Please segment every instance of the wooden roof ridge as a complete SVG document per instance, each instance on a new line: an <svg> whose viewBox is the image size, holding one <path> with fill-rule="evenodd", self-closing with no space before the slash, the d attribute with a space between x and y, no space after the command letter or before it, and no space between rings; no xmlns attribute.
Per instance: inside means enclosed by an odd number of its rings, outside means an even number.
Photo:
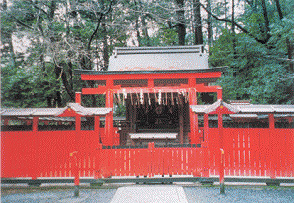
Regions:
<svg viewBox="0 0 294 203"><path fill-rule="evenodd" d="M234 113L238 113L240 111L239 108L237 108L234 106L230 104L224 102L224 101L220 99L218 100L214 103L213 104L208 106L205 110L205 113L208 114L214 111L218 108L220 107L224 107L228 109L230 111Z"/></svg>
<svg viewBox="0 0 294 203"><path fill-rule="evenodd" d="M159 74L178 73L186 73L190 74L197 73L204 73L221 72L225 72L227 68L227 66L222 66L224 67L211 67L207 69L200 69L180 70L138 70L118 71L102 71L92 70L76 69L74 70L74 74L79 75L113 75L117 74L121 75L136 74Z"/></svg>

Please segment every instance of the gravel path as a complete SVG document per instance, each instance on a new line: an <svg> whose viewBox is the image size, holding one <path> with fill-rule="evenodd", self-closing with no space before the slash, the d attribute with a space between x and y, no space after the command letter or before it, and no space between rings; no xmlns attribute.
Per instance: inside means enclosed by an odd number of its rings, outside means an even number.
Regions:
<svg viewBox="0 0 294 203"><path fill-rule="evenodd" d="M229 202L248 203L252 202L265 203L294 203L294 187L277 187L255 186L227 186L225 195L219 194L219 187L217 186L208 187L200 186L184 186L185 193L189 202L194 203L200 202L203 203L225 203ZM76 198L73 197L73 189L66 187L63 188L45 187L36 188L20 187L2 188L1 195L1 202L6 203L6 202L29 203L38 202L42 203L61 202L91 202L101 202L106 203L110 202L116 191L118 186L103 186L103 188L95 189L91 189L88 187L82 187L80 191L80 197Z"/></svg>
<svg viewBox="0 0 294 203"><path fill-rule="evenodd" d="M294 203L294 188L276 187L277 188L259 187L241 186L235 187L231 186L226 188L225 195L220 195L218 187L184 187L188 201L192 203L212 203L210 202L217 203L226 203L230 202L245 203Z"/></svg>

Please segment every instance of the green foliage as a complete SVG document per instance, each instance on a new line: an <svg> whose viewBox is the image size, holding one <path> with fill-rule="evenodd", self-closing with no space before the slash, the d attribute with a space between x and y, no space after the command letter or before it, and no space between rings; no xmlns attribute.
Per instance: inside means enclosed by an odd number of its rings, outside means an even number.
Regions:
<svg viewBox="0 0 294 203"><path fill-rule="evenodd" d="M279 0L284 18L280 20L276 6L276 2L272 4L266 1L267 15L269 22L269 41L266 40L267 34L267 30L261 2L252 0L251 5L245 3L245 11L240 16L235 16L238 23L247 30L249 34L243 32L237 32L236 36L232 35L230 30L223 29L220 36L217 39L210 50L210 64L213 66L227 66L226 71L218 82L223 88L225 100L245 99L249 99L254 103L265 103L289 104L294 103L294 82L293 71L289 67L288 57L289 46L293 46L294 28L293 13L290 8L294 9L294 2L286 0ZM257 39L264 40L264 43L258 42ZM292 49L292 55L294 54Z"/></svg>
<svg viewBox="0 0 294 203"><path fill-rule="evenodd" d="M42 107L46 106L46 97L52 94L53 92L52 86L48 83L44 82L49 78L44 78L45 80L40 81L40 78L36 75L35 75L33 71L21 69L21 68L16 69L12 69L9 66L2 68L1 80L2 80L2 87L1 94L2 98L2 107ZM52 81L50 82L56 85L56 81Z"/></svg>
<svg viewBox="0 0 294 203"><path fill-rule="evenodd" d="M4 47L1 51L2 106L9 107L41 107L63 105L73 100L73 93L90 84L81 81L79 77L73 74L73 70L85 67L91 70L94 66L93 61L97 61L100 68L104 66L109 55L115 46L127 46L131 40L142 46L170 46L178 44L177 23L177 12L174 1L115 1L111 10L99 21L101 13L105 13L112 1L76 0L53 0L25 1L11 0L6 10L1 10L1 41ZM244 1L244 11L235 16L236 22L248 32L241 31L236 26L236 36L232 35L229 22L213 20L214 36L215 41L210 49L210 65L216 67L224 66L228 67L222 78L218 82L223 88L225 99L250 99L255 103L294 103L294 72L291 68L289 61L289 45L294 46L294 12L294 0L280 0L283 17L280 21L275 2L265 0L269 25L267 29L261 1ZM185 7L186 25L187 29L186 44L190 45L194 43L192 1L186 1ZM227 16L230 20L229 7L224 2L211 1L212 12L220 18ZM83 101L86 106L103 106L105 102L105 96L90 96ZM15 38L27 43L24 50L19 53L10 45ZM118 115L124 114L124 108L120 106L117 109ZM207 20L202 19L204 33ZM265 41L261 44L257 39ZM94 32L98 26L97 33ZM203 39L207 40L205 34ZM90 48L88 47L91 38Z"/></svg>
<svg viewBox="0 0 294 203"><path fill-rule="evenodd" d="M231 45L232 37L229 33L225 32L215 43L211 53L212 53L210 60L214 66L228 66L222 78L217 82L222 86L224 93L224 100L230 100L243 99L250 100L254 103L290 103L293 99L289 91L293 85L293 80L284 80L287 73L285 66L274 58L270 58L270 54L273 50L269 49L264 45L261 44L244 34L238 34L236 37L235 55Z"/></svg>
<svg viewBox="0 0 294 203"><path fill-rule="evenodd" d="M160 44L160 46L169 46L176 45L177 41L177 33L175 29L170 29L166 27L162 26L157 33L157 35L152 38L152 41L155 46Z"/></svg>

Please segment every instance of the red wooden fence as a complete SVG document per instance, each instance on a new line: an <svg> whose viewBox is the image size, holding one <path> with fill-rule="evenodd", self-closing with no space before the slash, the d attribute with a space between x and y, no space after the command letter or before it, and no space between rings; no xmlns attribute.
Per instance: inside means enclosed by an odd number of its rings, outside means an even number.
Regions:
<svg viewBox="0 0 294 203"><path fill-rule="evenodd" d="M1 137L1 151L2 155L1 166L1 178L18 177L73 177L78 168L80 177L137 176L170 175L181 174L185 175L204 176L218 175L220 157L218 133L218 129L209 128L209 142L206 148L156 148L150 143L148 148L132 149L102 149L98 141L99 136L94 134L93 131L81 131L81 137L78 149L76 139L77 136L75 131L56 131L52 132L42 131L2 132ZM224 128L224 144L223 148L225 153L224 166L225 164L225 175L236 176L247 176L294 177L294 129L245 129ZM105 131L101 128L100 135Z"/></svg>
<svg viewBox="0 0 294 203"><path fill-rule="evenodd" d="M277 177L294 177L294 129L277 129L245 128L224 128L224 145L223 147L225 154L224 164L225 168L225 175L230 176L265 176L274 178ZM218 128L209 128L209 150L210 156L209 161L210 171L210 175L218 175L219 149Z"/></svg>
<svg viewBox="0 0 294 203"><path fill-rule="evenodd" d="M99 161L100 165L97 173L99 177L116 176L146 176L151 177L155 175L189 175L200 176L202 171L202 166L203 158L202 154L203 149L190 147L184 148L155 148L152 142L148 147L149 148L141 149L136 148L132 149L105 149L101 150L101 155Z"/></svg>

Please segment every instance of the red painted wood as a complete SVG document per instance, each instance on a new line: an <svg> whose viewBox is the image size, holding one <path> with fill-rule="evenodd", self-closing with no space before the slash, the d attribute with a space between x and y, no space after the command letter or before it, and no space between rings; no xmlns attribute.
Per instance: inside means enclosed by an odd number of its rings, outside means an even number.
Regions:
<svg viewBox="0 0 294 203"><path fill-rule="evenodd" d="M110 113L106 115L105 126L105 131L106 129L105 136L106 134L104 145L112 146L114 144L113 123L113 111L110 112ZM111 108L113 108L113 92L110 90L107 91L106 100L106 107ZM108 81L107 84L111 84L108 86L111 86L112 82L113 81Z"/></svg>
<svg viewBox="0 0 294 203"><path fill-rule="evenodd" d="M193 112L191 108L189 108L190 120L190 135L189 133L190 142L191 144L195 144L200 143L196 136L196 134L197 134L199 138L198 131L198 119L197 115ZM192 105L197 105L197 98L196 89L194 92L192 89L189 93L189 104ZM189 82L191 86L195 83L196 83L196 78L195 81L190 79Z"/></svg>
<svg viewBox="0 0 294 203"><path fill-rule="evenodd" d="M169 78L167 79L174 78L217 78L221 77L221 72L212 72L208 73L160 73L140 74L133 74L129 75L129 74L101 75L91 75L81 74L81 79L84 80L109 80L107 79L117 80L122 79L120 80L136 79L162 79Z"/></svg>
<svg viewBox="0 0 294 203"><path fill-rule="evenodd" d="M220 98L222 101L222 89L223 88L219 87L217 89L217 97L218 101Z"/></svg>
<svg viewBox="0 0 294 203"><path fill-rule="evenodd" d="M81 94L83 93L79 92L76 92L75 95L75 103L81 104Z"/></svg>
<svg viewBox="0 0 294 203"><path fill-rule="evenodd" d="M38 131L36 136L33 131L11 132L2 132L1 139L2 160L1 164L2 178L15 177L75 177L77 172L74 169L76 162L80 168L78 171L78 176L95 177L107 177L111 175L125 176L134 175L147 175L151 176L156 175L191 174L196 175L201 172L205 175L204 167L208 158L209 163L210 175L215 175L219 174L218 159L216 155L219 151L218 144L218 129L209 128L211 142L208 148L155 148L150 146L148 149L102 149L98 141L99 135L92 133L95 131L81 131L79 152L77 152L76 138L77 136L75 131ZM240 128L238 129L224 128L224 143L223 147L225 154L224 166L226 175L268 176L271 169L277 177L293 177L294 173L294 129L252 129ZM274 153L268 151L271 147L269 139L270 131L276 138L277 147ZM277 159L276 166L272 168L272 155ZM38 164L33 164L37 158ZM238 155L240 150L240 158L235 156ZM204 156L203 154L211 154ZM204 160L204 166L202 164Z"/></svg>
<svg viewBox="0 0 294 203"><path fill-rule="evenodd" d="M127 92L138 92L141 90L144 92L148 92L152 93L162 91L160 92L169 91L176 91L179 89L185 89L188 91L195 91L195 87L197 92L219 92L219 86L208 86L200 85L194 86L184 85L183 84L179 86L159 87L133 87L129 87L113 86L107 87L109 86L100 86L96 88L83 88L82 90L82 94L88 94L86 95L92 94L96 95L97 94L107 94L107 91L111 90L114 93L122 93L122 89L123 89Z"/></svg>

